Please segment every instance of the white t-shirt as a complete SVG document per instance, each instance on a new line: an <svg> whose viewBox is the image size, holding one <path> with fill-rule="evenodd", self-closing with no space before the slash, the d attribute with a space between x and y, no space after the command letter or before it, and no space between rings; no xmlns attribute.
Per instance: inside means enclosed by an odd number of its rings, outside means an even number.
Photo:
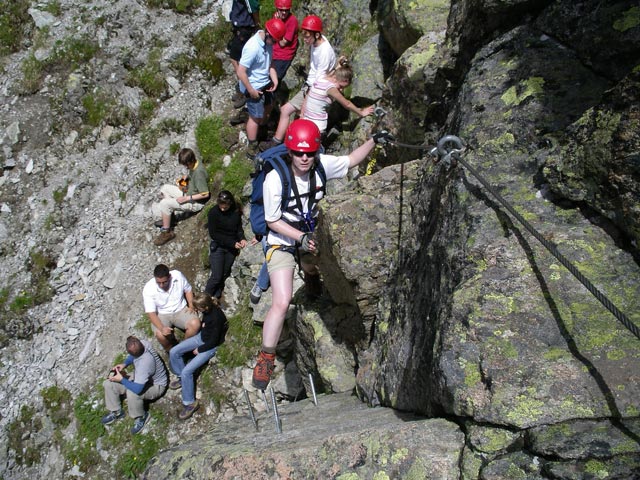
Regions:
<svg viewBox="0 0 640 480"><path fill-rule="evenodd" d="M297 203L292 191L288 206L296 211L287 210L283 212L281 208L282 196L282 184L277 170L272 170L265 178L263 186L263 197L266 222L273 222L282 219L291 224L295 224L303 219L296 207ZM349 167L349 156L320 155L320 161L324 168L327 180L346 177ZM303 213L307 213L310 186L309 173L301 177L294 176L303 209ZM267 241L269 245L281 245L290 246L295 245L296 239L292 239L276 232L269 231ZM323 185L320 177L316 173L316 200L322 199L322 192L319 188ZM312 217L317 217L317 201L312 212Z"/></svg>
<svg viewBox="0 0 640 480"><path fill-rule="evenodd" d="M334 69L336 64L336 56L333 48L325 36L322 36L323 42L317 47L311 45L310 54L310 64L309 73L305 83L311 87L317 79L325 75L330 71Z"/></svg>
<svg viewBox="0 0 640 480"><path fill-rule="evenodd" d="M146 313L170 314L178 312L184 308L187 304L184 293L189 292L193 289L185 276L179 270L172 270L170 273L170 288L166 291L161 289L153 278L146 283L143 289L143 295L144 309Z"/></svg>

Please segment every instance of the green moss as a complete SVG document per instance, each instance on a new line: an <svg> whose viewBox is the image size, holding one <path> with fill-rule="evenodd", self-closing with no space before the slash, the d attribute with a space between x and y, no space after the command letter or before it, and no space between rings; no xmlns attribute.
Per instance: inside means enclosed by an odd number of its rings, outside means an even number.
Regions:
<svg viewBox="0 0 640 480"><path fill-rule="evenodd" d="M421 458L417 458L412 464L407 473L403 478L406 480L420 480L430 478L432 478L432 470Z"/></svg>
<svg viewBox="0 0 640 480"><path fill-rule="evenodd" d="M356 473L346 473L344 474L338 475L335 480L359 480L361 477Z"/></svg>
<svg viewBox="0 0 640 480"><path fill-rule="evenodd" d="M464 382L467 387L472 387L481 382L481 372L480 372L477 364L473 362L464 361L464 366L463 366L465 378L464 377Z"/></svg>
<svg viewBox="0 0 640 480"><path fill-rule="evenodd" d="M604 479L608 477L609 473L606 468L606 465L602 462L597 460L588 460L585 464L585 472L595 476L595 478L600 479Z"/></svg>
<svg viewBox="0 0 640 480"><path fill-rule="evenodd" d="M542 77L531 77L511 87L500 97L506 106L515 106L520 105L523 101L532 96L538 96L543 93L543 87L545 82Z"/></svg>
<svg viewBox="0 0 640 480"><path fill-rule="evenodd" d="M640 25L640 7L633 7L628 10L624 12L622 17L614 22L613 27L616 31L624 32L632 28L634 28Z"/></svg>
<svg viewBox="0 0 640 480"><path fill-rule="evenodd" d="M398 464L405 460L409 456L409 452L407 448L401 448L392 453L391 458L391 463L396 464Z"/></svg>
<svg viewBox="0 0 640 480"><path fill-rule="evenodd" d="M514 464L510 464L506 472L506 478L513 480L521 480L519 479L525 480L529 477L523 469L518 466Z"/></svg>
<svg viewBox="0 0 640 480"><path fill-rule="evenodd" d="M526 394L522 394L515 397L515 405L512 410L507 412L506 418L515 425L522 426L533 424L543 415L544 402L541 401L534 398L535 390L533 387L529 387Z"/></svg>
<svg viewBox="0 0 640 480"><path fill-rule="evenodd" d="M551 347L546 351L544 352L543 357L546 360L554 362L561 359L567 359L571 357L570 353L566 349L558 347Z"/></svg>
<svg viewBox="0 0 640 480"><path fill-rule="evenodd" d="M372 478L374 480L390 480L390 478L387 474L387 473L383 471L379 471L374 474Z"/></svg>

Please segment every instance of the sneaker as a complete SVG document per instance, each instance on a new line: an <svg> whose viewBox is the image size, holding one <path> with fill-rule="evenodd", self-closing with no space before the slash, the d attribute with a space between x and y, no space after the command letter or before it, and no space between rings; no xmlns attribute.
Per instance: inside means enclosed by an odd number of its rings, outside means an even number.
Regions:
<svg viewBox="0 0 640 480"><path fill-rule="evenodd" d="M239 112L238 113L238 114L234 116L229 119L229 123L233 126L246 123L249 117L247 111L243 110Z"/></svg>
<svg viewBox="0 0 640 480"><path fill-rule="evenodd" d="M263 152L269 149L279 145L283 142L281 141L277 141L276 139L272 138L271 140L260 142L259 147L260 151Z"/></svg>
<svg viewBox="0 0 640 480"><path fill-rule="evenodd" d="M132 434L136 434L140 432L144 427L146 423L150 416L148 411L143 414L145 415L136 418L133 426L130 430Z"/></svg>
<svg viewBox="0 0 640 480"><path fill-rule="evenodd" d="M264 391L269 383L275 367L275 353L272 354L260 351L256 364L253 371L252 384L256 388Z"/></svg>
<svg viewBox="0 0 640 480"><path fill-rule="evenodd" d="M181 379L177 379L170 382L168 388L171 390L176 390L181 389Z"/></svg>
<svg viewBox="0 0 640 480"><path fill-rule="evenodd" d="M108 414L102 417L101 422L104 425L109 425L111 424L117 420L121 419L125 416L125 412L121 409L119 411L111 412Z"/></svg>
<svg viewBox="0 0 640 480"><path fill-rule="evenodd" d="M182 411L178 414L178 418L181 420L186 420L190 418L199 407L200 406L197 400L195 402L189 405L184 405Z"/></svg>
<svg viewBox="0 0 640 480"><path fill-rule="evenodd" d="M153 243L157 246L160 246L165 244L170 241L176 237L175 233L171 230L163 230L156 238Z"/></svg>
<svg viewBox="0 0 640 480"><path fill-rule="evenodd" d="M263 291L256 282L252 288L250 292L250 299L251 303L255 305L258 304L261 298Z"/></svg>
<svg viewBox="0 0 640 480"><path fill-rule="evenodd" d="M246 103L246 96L240 92L236 92L232 98L232 103L234 108L237 109L242 108Z"/></svg>

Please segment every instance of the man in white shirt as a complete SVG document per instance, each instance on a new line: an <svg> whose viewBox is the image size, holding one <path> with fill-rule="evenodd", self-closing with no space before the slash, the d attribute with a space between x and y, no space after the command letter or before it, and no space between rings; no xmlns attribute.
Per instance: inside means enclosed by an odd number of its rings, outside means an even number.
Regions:
<svg viewBox="0 0 640 480"><path fill-rule="evenodd" d="M185 332L185 339L195 335L199 332L201 326L199 318L192 305L193 298L192 287L184 275L179 270L170 270L166 265L160 264L154 268L154 277L145 284L143 291L143 297L145 313L149 316L155 336L164 349L168 352L177 342L172 329L177 328Z"/></svg>

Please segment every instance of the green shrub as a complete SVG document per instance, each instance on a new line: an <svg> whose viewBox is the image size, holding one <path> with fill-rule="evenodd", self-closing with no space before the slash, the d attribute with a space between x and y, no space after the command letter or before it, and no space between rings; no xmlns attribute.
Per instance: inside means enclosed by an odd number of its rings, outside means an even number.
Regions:
<svg viewBox="0 0 640 480"><path fill-rule="evenodd" d="M246 184L255 168L253 162L246 158L246 156L238 152L233 157L228 167L224 170L224 174L222 181L221 189L226 189L233 193L235 198L239 199Z"/></svg>
<svg viewBox="0 0 640 480"><path fill-rule="evenodd" d="M231 37L231 24L220 15L214 23L206 26L195 35L192 42L195 50L195 56L194 63L213 80L218 80L224 76L224 69L222 61L215 53L223 51L227 43Z"/></svg>
<svg viewBox="0 0 640 480"><path fill-rule="evenodd" d="M158 103L154 100L149 98L145 98L141 100L140 105L138 109L138 120L141 125L147 122L152 119Z"/></svg>
<svg viewBox="0 0 640 480"><path fill-rule="evenodd" d="M36 433L42 429L42 422L40 418L36 417L36 412L34 408L27 405L22 405L19 417L7 426L7 447L15 452L15 460L17 464L22 465L31 466L40 462L40 456L41 448L35 445L32 433Z"/></svg>
<svg viewBox="0 0 640 480"><path fill-rule="evenodd" d="M78 395L74 403L74 412L76 420L77 430L76 437L64 446L65 457L70 464L77 465L80 470L85 472L91 467L97 465L100 460L100 456L96 451L96 442L99 437L105 434L106 430L101 421L102 412L95 408L95 401L85 393Z"/></svg>
<svg viewBox="0 0 640 480"><path fill-rule="evenodd" d="M167 444L166 438L153 435L148 434L144 435L137 435L132 437L130 447L123 454L119 455L115 466L116 472L120 477L129 478L137 478L144 470L149 462L159 451L163 447Z"/></svg>
<svg viewBox="0 0 640 480"><path fill-rule="evenodd" d="M58 0L54 0L42 6L42 10L50 13L56 17L60 15L62 10L61 7L60 3Z"/></svg>
<svg viewBox="0 0 640 480"><path fill-rule="evenodd" d="M251 310L247 304L243 304L238 310L236 314L229 318L229 329L226 336L225 342L218 349L216 355L221 366L226 367L235 367L244 365L260 348L262 338L260 330L256 328L253 323Z"/></svg>
<svg viewBox="0 0 640 480"><path fill-rule="evenodd" d="M20 67L23 75L21 85L23 93L30 94L37 92L41 88L44 77L45 63L38 60L33 54L29 54L23 61Z"/></svg>
<svg viewBox="0 0 640 480"><path fill-rule="evenodd" d="M53 198L54 202L58 205L62 203L62 202L66 196L68 191L68 185L65 185L65 186L59 189L55 189L53 192Z"/></svg>
<svg viewBox="0 0 640 480"><path fill-rule="evenodd" d="M54 47L54 55L50 62L59 64L68 68L75 69L90 61L96 54L99 50L98 43L84 35L80 37L69 37L61 41L58 41Z"/></svg>
<svg viewBox="0 0 640 480"><path fill-rule="evenodd" d="M171 9L179 13L190 13L194 10L202 5L202 0L146 0L147 6L154 8L160 8Z"/></svg>
<svg viewBox="0 0 640 480"><path fill-rule="evenodd" d="M18 51L23 38L28 27L32 22L31 18L27 11L31 2L28 0L3 0L0 4L0 54L4 55L13 52Z"/></svg>
<svg viewBox="0 0 640 480"><path fill-rule="evenodd" d="M153 99L162 98L166 95L167 87L164 76L161 71L160 60L161 50L155 48L149 55L147 64L133 69L129 73L126 83L131 86L138 87L142 89L146 94Z"/></svg>
<svg viewBox="0 0 640 480"><path fill-rule="evenodd" d="M153 330L151 326L151 322L147 314L145 312L141 317L136 323L134 327L136 330L142 332L143 336L149 338L153 337ZM115 362L118 363L120 362Z"/></svg>
<svg viewBox="0 0 640 480"><path fill-rule="evenodd" d="M168 118L169 119L164 119L156 126L147 128L142 131L140 138L142 148L147 151L155 147L160 136L170 133L182 133L184 130L184 126L182 122L176 119Z"/></svg>
<svg viewBox="0 0 640 480"><path fill-rule="evenodd" d="M227 152L227 148L225 140L229 134L234 133L233 129L228 124L221 116L214 115L202 118L196 124L195 135L197 145L202 157L202 160L210 166L215 165L218 169L222 164L222 158Z"/></svg>
<svg viewBox="0 0 640 480"><path fill-rule="evenodd" d="M14 298L9 307L9 310L13 313L18 315L24 313L28 309L35 305L35 302L33 297L30 293L26 292L22 292Z"/></svg>
<svg viewBox="0 0 640 480"><path fill-rule="evenodd" d="M90 126L95 127L99 126L104 123L115 125L120 125L124 124L127 116L125 110L120 107L114 98L101 91L86 94L82 98L82 103L85 110L84 119Z"/></svg>
<svg viewBox="0 0 640 480"><path fill-rule="evenodd" d="M63 428L67 426L71 421L73 403L71 393L66 389L55 386L51 386L41 390L40 394L43 399L43 402L50 418L55 425Z"/></svg>
<svg viewBox="0 0 640 480"><path fill-rule="evenodd" d="M173 142L170 144L169 151L171 156L175 156L180 150L180 144L176 143L177 142Z"/></svg>

